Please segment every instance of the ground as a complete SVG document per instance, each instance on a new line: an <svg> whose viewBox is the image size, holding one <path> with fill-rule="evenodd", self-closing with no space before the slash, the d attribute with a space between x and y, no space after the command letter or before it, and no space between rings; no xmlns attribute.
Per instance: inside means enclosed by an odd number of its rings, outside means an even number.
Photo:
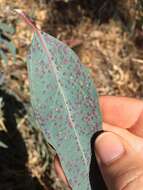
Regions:
<svg viewBox="0 0 143 190"><path fill-rule="evenodd" d="M103 0L96 2L92 0L57 0L53 1L47 0L12 1L8 0L0 0L0 21L12 24L15 29L15 33L10 38L17 48L15 64L12 55L4 49L8 57L8 63L5 64L1 58L0 63L0 130L0 138L9 148L0 148L0 190L13 189L11 190L42 189L46 190L49 189L59 190L67 189L61 181L55 175L53 167L53 160L55 152L46 141L41 131L35 127L35 123L31 113L29 86L26 64L26 57L32 38L32 33L29 27L12 12L13 8L18 8L26 12L42 30L49 33L68 44L78 55L82 63L89 68L99 95L109 95L126 96L138 98L143 98L143 56L142 52L143 42L143 33L142 29L143 20L142 1L132 0L124 2L123 0L118 1L114 0Z"/></svg>

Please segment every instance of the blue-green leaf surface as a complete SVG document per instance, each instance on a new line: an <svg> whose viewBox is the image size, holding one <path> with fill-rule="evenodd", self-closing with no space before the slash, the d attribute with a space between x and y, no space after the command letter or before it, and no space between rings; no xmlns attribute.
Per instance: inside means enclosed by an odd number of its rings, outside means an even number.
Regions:
<svg viewBox="0 0 143 190"><path fill-rule="evenodd" d="M101 130L101 115L99 110L97 94L93 83L86 68L80 63L79 59L71 49L61 42L48 34L39 32L38 34L35 32L34 36L28 57L28 69L30 81L31 97L31 101L37 122L44 132L48 140L56 150L59 156L66 175L73 190L90 190L89 171L91 156L91 151L90 142L91 138L96 131Z"/></svg>
<svg viewBox="0 0 143 190"><path fill-rule="evenodd" d="M0 49L0 56L4 61L6 64L8 61L8 59L4 52Z"/></svg>
<svg viewBox="0 0 143 190"><path fill-rule="evenodd" d="M12 34L16 31L15 30L12 26L5 23L0 22L0 29L4 32Z"/></svg>
<svg viewBox="0 0 143 190"><path fill-rule="evenodd" d="M15 63L16 59L16 48L13 42L10 41L4 38L3 38L2 34L5 35L5 34L12 35L15 31L15 30L12 26L5 23L0 22L0 45L1 43L4 47L5 48L13 55L14 61ZM5 54L5 52L1 47L0 50L0 58L2 58L6 64L8 61L8 57L6 52Z"/></svg>

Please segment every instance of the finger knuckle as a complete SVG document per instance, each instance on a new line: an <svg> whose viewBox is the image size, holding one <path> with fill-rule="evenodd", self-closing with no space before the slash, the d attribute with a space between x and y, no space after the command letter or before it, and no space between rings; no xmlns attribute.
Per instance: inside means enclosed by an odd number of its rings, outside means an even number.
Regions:
<svg viewBox="0 0 143 190"><path fill-rule="evenodd" d="M140 168L135 168L131 170L130 170L119 176L118 177L116 185L115 184L116 188L114 189L121 190L134 190L139 189L137 190L143 189L143 170Z"/></svg>

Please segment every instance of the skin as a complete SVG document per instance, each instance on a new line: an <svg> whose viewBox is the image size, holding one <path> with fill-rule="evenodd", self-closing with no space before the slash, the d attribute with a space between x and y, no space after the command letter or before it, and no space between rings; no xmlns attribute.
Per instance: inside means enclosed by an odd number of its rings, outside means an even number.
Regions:
<svg viewBox="0 0 143 190"><path fill-rule="evenodd" d="M101 113L102 111L103 123L103 128L106 132L108 136L111 135L115 135L121 142L124 146L125 152L119 157L112 161L108 164L103 164L98 157L95 147L95 152L101 172L109 190L143 190L143 101L135 99L123 97L104 96L99 98ZM64 172L61 166L58 156L55 159L55 166L56 172L59 178L60 178L69 186L67 179L64 174ZM104 133L98 136L96 140L102 135L107 135Z"/></svg>

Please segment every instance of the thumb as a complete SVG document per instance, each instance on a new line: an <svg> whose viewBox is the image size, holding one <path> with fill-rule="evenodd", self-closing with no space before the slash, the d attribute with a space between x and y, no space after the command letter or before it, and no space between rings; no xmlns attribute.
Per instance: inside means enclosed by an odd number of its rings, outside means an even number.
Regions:
<svg viewBox="0 0 143 190"><path fill-rule="evenodd" d="M101 170L101 172L109 190L143 190L143 159L140 154L135 151L124 139L110 132L105 132L98 136L95 143L95 152L99 166Z"/></svg>

